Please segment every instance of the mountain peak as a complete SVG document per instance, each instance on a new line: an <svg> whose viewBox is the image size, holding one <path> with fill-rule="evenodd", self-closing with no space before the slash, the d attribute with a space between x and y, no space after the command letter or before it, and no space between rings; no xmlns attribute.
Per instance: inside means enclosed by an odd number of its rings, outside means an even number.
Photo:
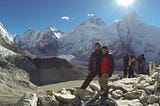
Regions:
<svg viewBox="0 0 160 106"><path fill-rule="evenodd" d="M8 33L7 32L5 28L1 22L0 23L0 33L4 34Z"/></svg>
<svg viewBox="0 0 160 106"><path fill-rule="evenodd" d="M123 17L123 20L130 20L131 22L131 20L135 21L142 22L139 17L135 11L133 11L127 14Z"/></svg>
<svg viewBox="0 0 160 106"><path fill-rule="evenodd" d="M4 38L5 40L9 42L13 42L13 36L10 35L7 31L3 24L0 22L0 36Z"/></svg>
<svg viewBox="0 0 160 106"><path fill-rule="evenodd" d="M57 28L53 26L48 26L50 27L46 27L43 31L48 32L49 31L53 31L53 32L57 30Z"/></svg>
<svg viewBox="0 0 160 106"><path fill-rule="evenodd" d="M89 22L96 25L99 24L104 23L101 19L101 18L95 15L86 20L86 22Z"/></svg>

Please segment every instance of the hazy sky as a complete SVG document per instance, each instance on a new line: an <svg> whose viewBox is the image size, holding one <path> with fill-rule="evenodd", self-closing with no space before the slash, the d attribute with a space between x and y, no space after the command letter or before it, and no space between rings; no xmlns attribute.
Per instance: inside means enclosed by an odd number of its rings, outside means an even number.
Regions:
<svg viewBox="0 0 160 106"><path fill-rule="evenodd" d="M66 31L73 27L75 25L85 20L94 14L95 14L108 24L112 23L113 21L117 19L121 19L124 15L128 13L128 12L135 11L142 20L148 24L153 25L159 26L160 28L160 0L134 0L134 2L130 5L126 7L118 4L116 0L1 0L0 3L0 21L6 28L11 34L19 34L23 33L29 28L35 28L39 30L41 30L49 26L54 26L61 30L62 31Z"/></svg>

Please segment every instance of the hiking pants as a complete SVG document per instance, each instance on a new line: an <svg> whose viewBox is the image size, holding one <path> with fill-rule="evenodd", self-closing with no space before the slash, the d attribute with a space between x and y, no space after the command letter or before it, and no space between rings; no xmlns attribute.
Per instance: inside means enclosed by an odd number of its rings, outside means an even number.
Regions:
<svg viewBox="0 0 160 106"><path fill-rule="evenodd" d="M129 74L128 78L134 78L134 68L130 68L129 70Z"/></svg>
<svg viewBox="0 0 160 106"><path fill-rule="evenodd" d="M102 95L101 96L108 98L108 90L109 92L108 80L109 76L108 73L106 73L102 74L103 75L99 78L99 82L101 89L101 93Z"/></svg>
<svg viewBox="0 0 160 106"><path fill-rule="evenodd" d="M127 71L128 71L127 67L124 67L124 70L123 77L127 77Z"/></svg>

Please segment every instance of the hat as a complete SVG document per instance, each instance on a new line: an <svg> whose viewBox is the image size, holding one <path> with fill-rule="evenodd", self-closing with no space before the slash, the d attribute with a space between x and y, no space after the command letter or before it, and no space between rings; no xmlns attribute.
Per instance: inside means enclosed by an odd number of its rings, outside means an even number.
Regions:
<svg viewBox="0 0 160 106"><path fill-rule="evenodd" d="M103 46L102 49L104 49L108 50L108 47L107 46Z"/></svg>
<svg viewBox="0 0 160 106"><path fill-rule="evenodd" d="M96 47L97 45L101 47L101 44L98 42L96 42L95 45Z"/></svg>

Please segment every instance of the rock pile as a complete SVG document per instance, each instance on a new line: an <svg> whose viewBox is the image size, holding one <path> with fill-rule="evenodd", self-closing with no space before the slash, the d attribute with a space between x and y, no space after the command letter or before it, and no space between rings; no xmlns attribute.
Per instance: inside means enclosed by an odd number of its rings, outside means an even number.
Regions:
<svg viewBox="0 0 160 106"><path fill-rule="evenodd" d="M89 87L86 90L77 88L64 88L61 90L57 92L55 92L52 90L50 90L46 91L46 95L37 96L38 99L34 100L32 95L31 101L32 101L36 102L38 106L159 106L160 104L160 95L157 95L157 93L155 91L157 79L158 72L155 72L152 76L146 75L139 75L134 78L118 78L116 77L117 80L113 80L111 77L112 80L109 81L110 90L109 91L109 98L104 102L101 101L101 97L96 95L100 92L100 88L98 83L91 83ZM37 105L33 105L29 104L32 106L36 106Z"/></svg>

